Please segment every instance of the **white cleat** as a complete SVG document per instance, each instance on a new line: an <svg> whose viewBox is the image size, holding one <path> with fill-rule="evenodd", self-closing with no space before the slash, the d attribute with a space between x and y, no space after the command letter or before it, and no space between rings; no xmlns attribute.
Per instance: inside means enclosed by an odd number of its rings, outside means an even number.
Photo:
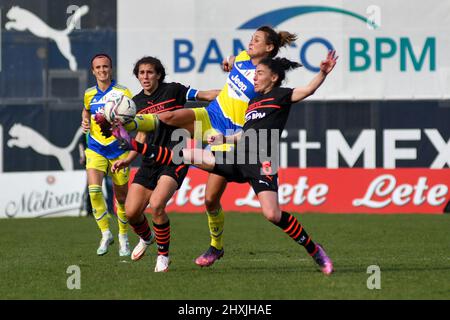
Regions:
<svg viewBox="0 0 450 320"><path fill-rule="evenodd" d="M149 246L155 242L155 236L152 230L151 234L150 239L148 242L144 241L141 237L139 242L133 250L131 256L131 260L136 261L140 259L144 256L146 251L148 247Z"/></svg>
<svg viewBox="0 0 450 320"><path fill-rule="evenodd" d="M119 242L120 246L119 250L119 254L121 257L130 256L131 253L128 238L129 237L125 234L119 234Z"/></svg>
<svg viewBox="0 0 450 320"><path fill-rule="evenodd" d="M101 256L106 254L108 251L109 244L110 245L114 243L114 239L112 233L109 231L107 231L102 233L102 238L100 242L100 245L97 250L97 255Z"/></svg>
<svg viewBox="0 0 450 320"><path fill-rule="evenodd" d="M154 272L168 272L170 262L170 258L167 256L162 255L158 255Z"/></svg>

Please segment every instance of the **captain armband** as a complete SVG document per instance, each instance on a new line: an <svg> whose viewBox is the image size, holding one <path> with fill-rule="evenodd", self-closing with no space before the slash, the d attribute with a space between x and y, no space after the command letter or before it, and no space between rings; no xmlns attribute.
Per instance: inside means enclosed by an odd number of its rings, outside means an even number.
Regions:
<svg viewBox="0 0 450 320"><path fill-rule="evenodd" d="M200 90L197 90L193 88L189 88L186 95L186 100L189 101L196 101L197 95L199 91Z"/></svg>

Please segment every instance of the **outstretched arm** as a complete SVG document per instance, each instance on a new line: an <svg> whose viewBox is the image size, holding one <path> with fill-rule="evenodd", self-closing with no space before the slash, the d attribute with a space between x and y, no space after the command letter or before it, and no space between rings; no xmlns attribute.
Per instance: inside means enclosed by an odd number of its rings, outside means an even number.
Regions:
<svg viewBox="0 0 450 320"><path fill-rule="evenodd" d="M332 71L336 63L338 56L335 56L335 50L328 52L327 58L321 62L320 67L320 71L311 81L307 86L300 87L296 87L293 91L291 101L296 102L300 101L313 94L321 85L325 79L328 74Z"/></svg>
<svg viewBox="0 0 450 320"><path fill-rule="evenodd" d="M213 100L219 95L220 91L221 90L209 90L207 91L198 91L196 98L197 101L211 101Z"/></svg>

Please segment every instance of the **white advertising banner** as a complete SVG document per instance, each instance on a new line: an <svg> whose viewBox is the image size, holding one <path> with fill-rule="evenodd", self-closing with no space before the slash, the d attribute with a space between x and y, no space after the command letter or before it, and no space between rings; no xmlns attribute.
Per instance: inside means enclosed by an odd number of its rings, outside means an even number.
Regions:
<svg viewBox="0 0 450 320"><path fill-rule="evenodd" d="M335 49L339 57L338 64L326 83L311 99L327 100L432 99L450 99L450 93L450 1L434 1L430 2L403 0L394 1L382 0L341 1L329 0L280 1L260 0L241 1L195 0L118 0L118 80L131 88L134 94L140 90L139 83L132 73L134 63L144 55L157 56L164 63L168 76L166 81L175 81L201 89L221 88L225 82L226 75L218 66L224 57L235 54L246 48L253 32L261 25L272 25L277 30L286 30L297 34L299 38L294 46L280 50L280 55L302 63L304 68L290 72L285 86L298 86L307 84L317 71L321 61L329 49Z"/></svg>
<svg viewBox="0 0 450 320"><path fill-rule="evenodd" d="M2 191L0 194L0 218L29 218L49 216L53 217L58 216L80 216L80 208L82 204L84 191L86 187L86 175L85 170L79 170L75 171L56 171L34 172L12 173L2 173L0 176L0 183L2 186Z"/></svg>

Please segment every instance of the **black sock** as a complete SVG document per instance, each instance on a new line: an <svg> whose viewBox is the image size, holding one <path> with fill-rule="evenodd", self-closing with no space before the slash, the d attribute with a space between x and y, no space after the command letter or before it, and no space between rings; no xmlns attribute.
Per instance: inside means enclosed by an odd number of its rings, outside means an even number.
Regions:
<svg viewBox="0 0 450 320"><path fill-rule="evenodd" d="M130 225L133 229L136 234L145 241L148 242L150 239L151 234L151 230L149 226L147 218L146 218L144 214L144 218L142 222L140 223L134 224L130 223Z"/></svg>
<svg viewBox="0 0 450 320"><path fill-rule="evenodd" d="M282 211L282 215L280 221L276 225L279 227L295 241L301 245L305 247L306 251L311 255L315 254L317 252L315 243L311 239L311 238L306 232L301 223L293 216L287 212Z"/></svg>
<svg viewBox="0 0 450 320"><path fill-rule="evenodd" d="M170 235L170 222L169 220L165 223L160 225L155 223L153 223L153 229L156 236L156 240L158 249L158 255L162 255L167 256L169 255Z"/></svg>
<svg viewBox="0 0 450 320"><path fill-rule="evenodd" d="M157 163L163 165L167 165L172 164L173 151L167 147L151 144L137 142L134 138L131 142L133 149L147 158L153 160Z"/></svg>

